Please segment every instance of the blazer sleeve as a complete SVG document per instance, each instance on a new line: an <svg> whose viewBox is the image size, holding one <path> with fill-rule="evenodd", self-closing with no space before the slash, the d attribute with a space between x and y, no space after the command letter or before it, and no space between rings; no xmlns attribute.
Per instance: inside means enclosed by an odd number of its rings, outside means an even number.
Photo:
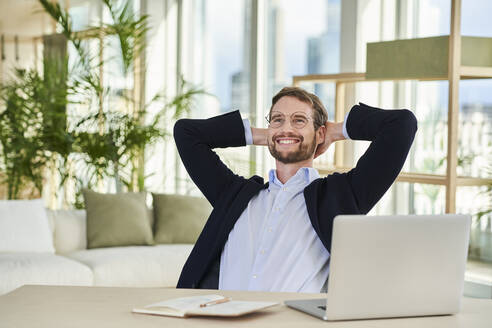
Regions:
<svg viewBox="0 0 492 328"><path fill-rule="evenodd" d="M235 111L207 119L181 119L177 121L174 127L174 137L179 154L186 169L191 178L211 204L213 208L223 192L236 180L244 180L244 178L235 174L221 161L219 157L212 149L217 148L237 147L246 145L244 127L239 111Z"/></svg>
<svg viewBox="0 0 492 328"><path fill-rule="evenodd" d="M413 113L407 109L397 110L383 110L360 103L352 108L347 119L347 130L351 139L372 141L370 146L357 162L356 167L349 171L346 175L358 206L361 213L367 213L387 191L398 175L402 168L413 141L417 128L417 121Z"/></svg>

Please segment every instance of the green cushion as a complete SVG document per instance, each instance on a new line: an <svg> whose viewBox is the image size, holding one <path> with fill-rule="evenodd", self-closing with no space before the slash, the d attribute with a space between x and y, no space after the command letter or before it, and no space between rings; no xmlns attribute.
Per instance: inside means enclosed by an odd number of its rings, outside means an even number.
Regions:
<svg viewBox="0 0 492 328"><path fill-rule="evenodd" d="M155 232L154 239L156 244L183 243L195 243L204 226L207 219L211 212L212 208L206 199L194 197L178 195L156 194L153 193L154 222Z"/></svg>
<svg viewBox="0 0 492 328"><path fill-rule="evenodd" d="M93 248L138 245L153 245L152 227L146 205L146 193L137 193L103 194L85 189L83 192L87 216L87 248Z"/></svg>

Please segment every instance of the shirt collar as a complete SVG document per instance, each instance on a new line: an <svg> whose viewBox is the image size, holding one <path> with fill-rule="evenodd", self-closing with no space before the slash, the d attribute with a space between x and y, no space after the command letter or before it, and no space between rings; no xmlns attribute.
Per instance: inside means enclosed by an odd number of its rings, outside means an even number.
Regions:
<svg viewBox="0 0 492 328"><path fill-rule="evenodd" d="M321 178L317 170L311 167L303 167L298 170L294 176L293 176L284 184L278 179L275 168L269 171L269 185L268 190L274 186L277 187L291 186L293 187L297 185L302 187L302 189L316 179Z"/></svg>

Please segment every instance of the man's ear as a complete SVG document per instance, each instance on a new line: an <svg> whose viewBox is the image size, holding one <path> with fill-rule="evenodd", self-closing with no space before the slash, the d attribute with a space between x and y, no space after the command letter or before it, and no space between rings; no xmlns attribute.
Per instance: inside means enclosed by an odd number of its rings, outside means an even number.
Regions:
<svg viewBox="0 0 492 328"><path fill-rule="evenodd" d="M316 132L316 143L317 145L321 144L325 142L326 132L326 127L327 126L323 125L321 127L320 126Z"/></svg>

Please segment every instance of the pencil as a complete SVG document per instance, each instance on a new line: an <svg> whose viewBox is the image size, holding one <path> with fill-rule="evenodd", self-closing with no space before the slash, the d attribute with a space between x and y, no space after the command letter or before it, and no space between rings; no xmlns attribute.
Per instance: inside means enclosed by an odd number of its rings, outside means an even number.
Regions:
<svg viewBox="0 0 492 328"><path fill-rule="evenodd" d="M201 306L199 307L205 307L218 304L224 303L230 301L231 299L226 297L226 298L221 299L207 302L199 305Z"/></svg>

